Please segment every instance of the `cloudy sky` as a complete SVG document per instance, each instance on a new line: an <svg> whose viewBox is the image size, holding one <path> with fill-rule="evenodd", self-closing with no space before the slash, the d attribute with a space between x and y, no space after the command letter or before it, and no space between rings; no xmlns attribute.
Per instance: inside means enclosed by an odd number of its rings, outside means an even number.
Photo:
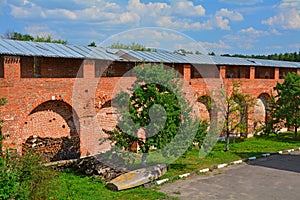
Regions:
<svg viewBox="0 0 300 200"><path fill-rule="evenodd" d="M299 51L300 47L300 0L130 0L126 1L106 0L0 0L0 34L3 35L8 32L14 32L27 33L35 36L40 35L51 35L53 38L67 40L69 44L87 45L94 40L99 45L107 45L113 42L120 42L125 43L138 42L150 47L169 49L177 49L182 48L220 53L262 54Z"/></svg>

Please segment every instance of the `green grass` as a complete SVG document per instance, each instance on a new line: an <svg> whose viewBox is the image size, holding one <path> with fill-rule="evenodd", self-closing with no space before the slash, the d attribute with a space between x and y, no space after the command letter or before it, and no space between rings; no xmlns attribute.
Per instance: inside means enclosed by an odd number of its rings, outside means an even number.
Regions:
<svg viewBox="0 0 300 200"><path fill-rule="evenodd" d="M168 196L154 189L150 188L139 187L133 189L116 192L107 189L104 182L98 178L88 177L81 177L70 172L62 172L60 175L59 186L58 190L52 191L49 198L54 200L58 199L67 200L80 200L84 199L91 200L108 200L112 199L123 200L141 200L139 199L148 200L152 200L163 199L168 198Z"/></svg>
<svg viewBox="0 0 300 200"><path fill-rule="evenodd" d="M161 178L173 177L185 173L195 171L218 164L225 163L241 159L245 159L252 156L257 156L263 153L276 152L280 150L291 149L291 148L300 147L300 138L297 140L292 140L293 134L291 133L285 133L285 134L265 136L258 136L248 139L231 141L229 152L225 152L225 143L221 142L217 143L212 151L204 158L199 159L199 152L196 148L189 151L184 155L168 166L168 172ZM60 183L58 188L55 192L53 190L49 199L70 199L74 200L79 199L100 200L111 199L129 200L141 199L145 200L150 199L156 200L157 199L170 199L168 196L160 192L155 188L148 188L140 187L128 190L118 192L114 192L107 189L104 182L97 178L85 177L81 177L70 172L65 172L60 174Z"/></svg>
<svg viewBox="0 0 300 200"><path fill-rule="evenodd" d="M260 155L264 153L276 152L282 150L293 148L300 147L300 137L296 140L292 139L294 133L283 133L279 135L262 136L258 136L251 138L243 140L239 140L231 141L230 147L230 151L225 152L225 142L218 142L210 153L204 158L200 159L199 156L199 150L195 149L188 151L186 155L182 156L173 163L169 165L167 173L160 178L168 178L173 177L177 175L185 173L199 170L204 168L211 167L217 164L225 163L241 159L245 159L249 157L256 156Z"/></svg>

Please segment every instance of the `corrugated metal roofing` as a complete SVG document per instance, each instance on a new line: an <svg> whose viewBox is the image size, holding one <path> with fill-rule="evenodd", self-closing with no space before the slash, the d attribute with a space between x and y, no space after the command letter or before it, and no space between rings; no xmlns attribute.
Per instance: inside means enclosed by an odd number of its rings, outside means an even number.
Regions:
<svg viewBox="0 0 300 200"><path fill-rule="evenodd" d="M66 45L54 43L33 42L27 41L20 41L4 39L0 39L0 54L5 55L17 55L30 56L53 57L69 58L90 59L100 59L114 61L148 62L163 63L179 63L202 64L228 65L251 66L258 66L281 67L300 68L300 62L295 62L280 61L257 59L217 56L213 56L190 54L184 54L169 52L152 52L116 49L110 49L102 47L91 47L79 45Z"/></svg>
<svg viewBox="0 0 300 200"><path fill-rule="evenodd" d="M72 58L79 58L84 59L89 58L94 59L113 60L117 60L120 58L108 52L107 53L105 48L99 47L89 47L73 45L68 45L53 43L36 42L26 41L20 41L4 39L0 39L0 54L11 55L35 56L48 57Z"/></svg>
<svg viewBox="0 0 300 200"><path fill-rule="evenodd" d="M153 52L143 51L125 50L120 50L118 53L119 56L125 58L135 58L129 61L138 61L143 62L143 61L148 62L152 62L161 63L159 62L168 63L185 63L187 62L185 58L183 56L169 52ZM123 56L122 54L123 52Z"/></svg>
<svg viewBox="0 0 300 200"><path fill-rule="evenodd" d="M257 66L263 66L276 67L280 67L285 68L283 67L296 68L300 68L300 63L298 62L279 61L273 60L256 59L249 58L247 59L250 63L251 62Z"/></svg>
<svg viewBox="0 0 300 200"><path fill-rule="evenodd" d="M240 65L249 66L253 66L254 64L246 59L242 58L234 57L216 56L211 56L213 60L214 60L217 65Z"/></svg>
<svg viewBox="0 0 300 200"><path fill-rule="evenodd" d="M251 66L260 66L279 67L283 67L300 68L300 63L298 62L277 61L271 60L256 59L242 58L235 57L217 56L212 56L192 54L185 54L166 52L147 52L128 50L120 50L117 55L129 61L152 62L175 63L180 63L201 64L224 65L228 65Z"/></svg>

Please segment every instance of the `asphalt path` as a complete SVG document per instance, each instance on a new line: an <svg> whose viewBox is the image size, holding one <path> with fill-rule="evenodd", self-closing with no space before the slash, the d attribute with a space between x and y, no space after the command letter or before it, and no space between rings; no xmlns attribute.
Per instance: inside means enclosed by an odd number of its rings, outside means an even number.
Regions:
<svg viewBox="0 0 300 200"><path fill-rule="evenodd" d="M300 200L300 152L294 152L289 154L275 155L267 158L263 158L246 163L221 169L215 170L206 175L197 175L171 183L164 184L160 187L162 192L166 193L172 197L178 197L179 199L196 200L279 200Z"/></svg>

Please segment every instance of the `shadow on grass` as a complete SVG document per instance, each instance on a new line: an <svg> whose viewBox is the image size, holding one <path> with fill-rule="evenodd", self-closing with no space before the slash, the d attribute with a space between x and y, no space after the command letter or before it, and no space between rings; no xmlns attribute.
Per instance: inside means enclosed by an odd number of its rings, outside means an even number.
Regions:
<svg viewBox="0 0 300 200"><path fill-rule="evenodd" d="M247 159L247 158L255 156L258 157L256 156L260 156L265 153L267 152L232 152L237 155L241 158L243 159Z"/></svg>
<svg viewBox="0 0 300 200"><path fill-rule="evenodd" d="M274 134L266 135L255 136L255 138L259 139L263 139L271 141L282 142L293 144L299 144L300 142L300 135L295 139L293 139L294 133L286 132L288 133L281 133L277 135Z"/></svg>
<svg viewBox="0 0 300 200"><path fill-rule="evenodd" d="M279 155L275 155L267 158L264 158L253 161L248 162L249 165L261 166L262 167L273 168L273 169L289 171L293 172L300 173L300 155L288 154L283 154Z"/></svg>
<svg viewBox="0 0 300 200"><path fill-rule="evenodd" d="M174 164L169 164L168 167L169 170L171 168L173 170L183 171L184 170L187 168L187 164L178 164L172 163Z"/></svg>

